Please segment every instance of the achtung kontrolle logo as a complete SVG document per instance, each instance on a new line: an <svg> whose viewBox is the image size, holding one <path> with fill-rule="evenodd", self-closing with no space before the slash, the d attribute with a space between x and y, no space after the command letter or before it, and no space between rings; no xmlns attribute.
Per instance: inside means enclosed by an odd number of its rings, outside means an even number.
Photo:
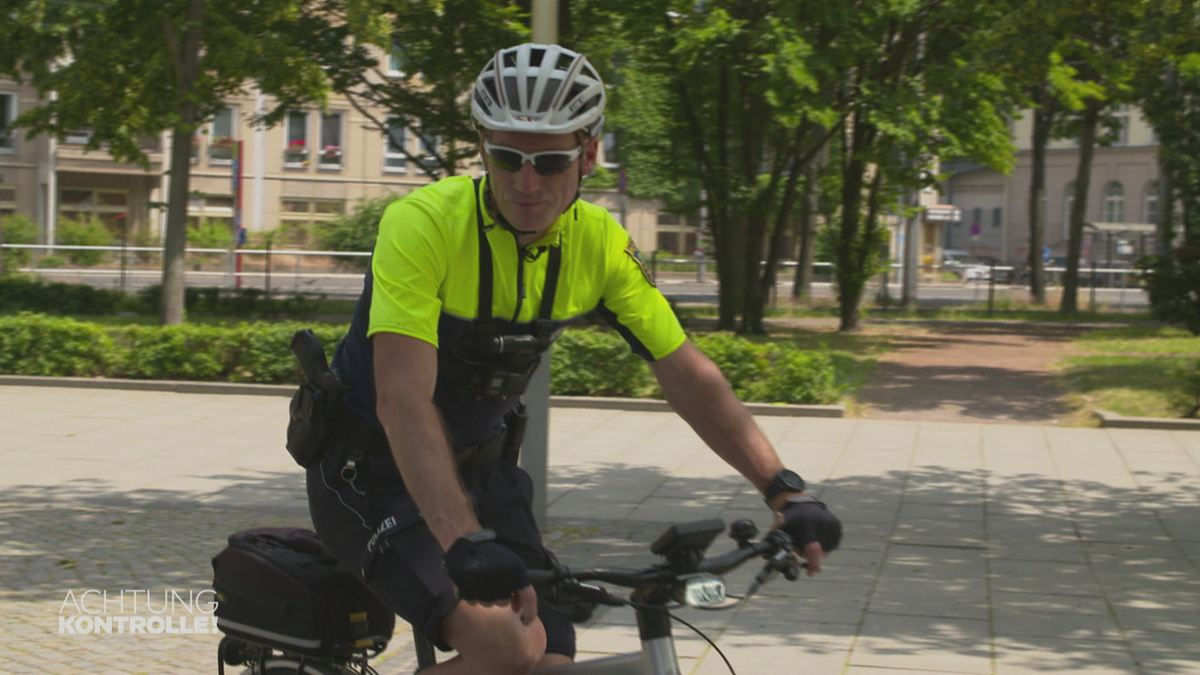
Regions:
<svg viewBox="0 0 1200 675"><path fill-rule="evenodd" d="M71 635L148 634L219 634L214 614L217 605L215 591L208 589L199 591L122 589L118 590L82 589L67 591L58 613L59 633Z"/></svg>

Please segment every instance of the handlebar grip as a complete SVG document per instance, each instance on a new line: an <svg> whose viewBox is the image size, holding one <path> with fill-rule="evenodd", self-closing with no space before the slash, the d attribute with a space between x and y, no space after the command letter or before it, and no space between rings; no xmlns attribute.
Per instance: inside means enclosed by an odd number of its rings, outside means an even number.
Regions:
<svg viewBox="0 0 1200 675"><path fill-rule="evenodd" d="M559 574L557 570L528 569L527 571L531 583L535 588L548 586L560 580Z"/></svg>

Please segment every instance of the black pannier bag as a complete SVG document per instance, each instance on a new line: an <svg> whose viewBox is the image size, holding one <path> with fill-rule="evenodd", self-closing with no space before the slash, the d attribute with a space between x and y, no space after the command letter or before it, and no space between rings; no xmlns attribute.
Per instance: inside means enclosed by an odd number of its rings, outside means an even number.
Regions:
<svg viewBox="0 0 1200 675"><path fill-rule="evenodd" d="M260 528L235 533L229 536L229 545L213 559L217 625L226 635L249 642L306 656L329 659L344 658L366 650L373 652L384 649L394 630L395 614L355 576L339 564L319 540L315 532L298 528Z"/></svg>

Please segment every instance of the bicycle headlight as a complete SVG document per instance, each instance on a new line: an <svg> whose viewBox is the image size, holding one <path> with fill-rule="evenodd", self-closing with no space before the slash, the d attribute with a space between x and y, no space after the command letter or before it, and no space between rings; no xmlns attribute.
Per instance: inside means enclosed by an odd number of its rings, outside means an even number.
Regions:
<svg viewBox="0 0 1200 675"><path fill-rule="evenodd" d="M682 583L677 589L676 600L685 605L696 608L718 607L726 603L726 589L724 581L719 577L711 574L703 573L686 577L679 579Z"/></svg>

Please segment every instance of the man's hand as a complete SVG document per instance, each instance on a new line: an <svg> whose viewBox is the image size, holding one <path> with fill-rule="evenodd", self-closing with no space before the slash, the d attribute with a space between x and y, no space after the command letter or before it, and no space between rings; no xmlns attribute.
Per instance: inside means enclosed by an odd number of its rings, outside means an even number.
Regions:
<svg viewBox="0 0 1200 675"><path fill-rule="evenodd" d="M839 519L829 511L825 504L808 495L799 495L790 498L784 503L777 515L777 527L790 536L798 554L808 562L807 569L810 576L820 571L822 558L839 546L842 535L842 527Z"/></svg>
<svg viewBox="0 0 1200 675"><path fill-rule="evenodd" d="M527 570L522 560L513 552L496 542L494 532L484 529L457 539L443 557L443 563L460 599L485 605L507 605L512 602L514 612L520 614L523 624L530 625L537 616L537 606L536 593L531 586Z"/></svg>

